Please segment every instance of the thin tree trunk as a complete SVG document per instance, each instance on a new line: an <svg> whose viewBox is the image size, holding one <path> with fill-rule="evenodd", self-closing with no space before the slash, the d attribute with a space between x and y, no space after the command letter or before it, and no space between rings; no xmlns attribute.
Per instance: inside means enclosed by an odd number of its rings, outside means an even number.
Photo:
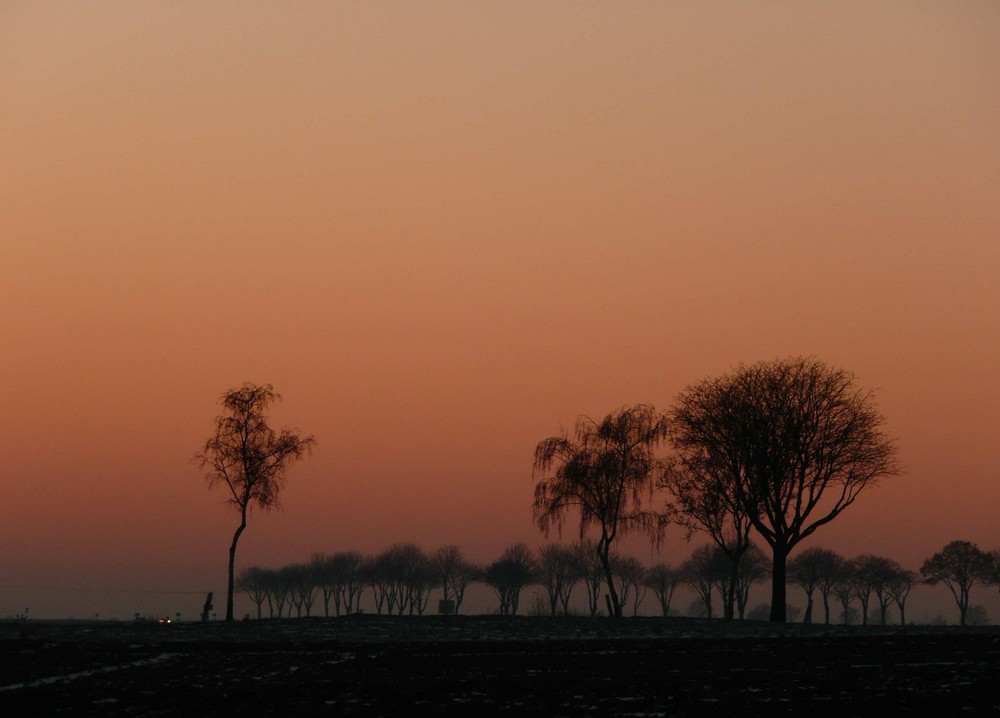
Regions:
<svg viewBox="0 0 1000 718"><path fill-rule="evenodd" d="M813 591L806 591L807 599L807 603L803 620L803 624L810 624L814 621L812 616L814 604L813 597Z"/></svg>
<svg viewBox="0 0 1000 718"><path fill-rule="evenodd" d="M241 511L241 523L234 533L233 539L229 550L228 573L227 598L226 621L230 622L234 620L234 578L235 558L238 541L247 524L246 510Z"/></svg>
<svg viewBox="0 0 1000 718"><path fill-rule="evenodd" d="M776 541L773 547L772 597L769 621L776 623L785 623L787 619L786 612L786 566L788 549L784 541Z"/></svg>

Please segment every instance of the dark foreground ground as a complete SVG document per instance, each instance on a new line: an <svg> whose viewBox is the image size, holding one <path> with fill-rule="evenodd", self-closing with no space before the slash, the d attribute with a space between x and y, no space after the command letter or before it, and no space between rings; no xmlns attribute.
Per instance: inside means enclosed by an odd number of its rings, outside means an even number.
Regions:
<svg viewBox="0 0 1000 718"><path fill-rule="evenodd" d="M0 622L0 715L256 716L341 715L467 715L774 716L1000 715L1000 629L771 627L766 624L729 624L688 619L625 619L458 617L399 618L356 616L348 618L170 625L82 622Z"/></svg>

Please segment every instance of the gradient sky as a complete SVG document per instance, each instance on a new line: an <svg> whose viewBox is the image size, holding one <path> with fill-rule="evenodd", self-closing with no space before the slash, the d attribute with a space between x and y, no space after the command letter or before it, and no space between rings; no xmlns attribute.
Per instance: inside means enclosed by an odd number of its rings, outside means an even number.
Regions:
<svg viewBox="0 0 1000 718"><path fill-rule="evenodd" d="M488 562L513 541L542 542L530 518L532 448L583 413L596 417L637 401L666 409L681 388L744 363L807 354L856 373L861 387L874 389L906 468L809 541L849 554L884 553L912 568L954 538L1000 549L1000 3L758 3L168 3L5 2L0 5L0 486L0 616L32 606L34 615L113 614L105 595L28 589L32 586L224 592L226 550L237 521L220 491L209 492L191 458L211 432L220 393L245 381L270 382L285 397L271 417L317 436L315 456L292 469L281 512L254 515L239 547L239 564L281 565L322 550L378 551L393 541L461 545L469 557ZM658 557L676 564L692 550L676 533ZM640 542L639 558L657 558Z"/></svg>

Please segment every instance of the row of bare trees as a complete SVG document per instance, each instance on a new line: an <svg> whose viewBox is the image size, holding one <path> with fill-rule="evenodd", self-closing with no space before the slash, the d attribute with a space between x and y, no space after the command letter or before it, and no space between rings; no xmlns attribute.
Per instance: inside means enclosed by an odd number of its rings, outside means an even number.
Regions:
<svg viewBox="0 0 1000 718"><path fill-rule="evenodd" d="M444 599L450 601L453 611L459 610L469 584L482 579L485 569L464 559L458 546L450 545L441 547L429 555L413 543L396 543L377 555L368 556L352 551L314 555L309 562L292 564L278 569L268 569L254 566L243 569L237 579L238 590L245 592L255 605L258 619L263 617L263 605L267 603L268 617L310 616L316 600L321 600L323 616L351 614L360 611L362 594L368 589L379 614L422 615L427 608L432 588L442 587Z"/></svg>
<svg viewBox="0 0 1000 718"><path fill-rule="evenodd" d="M490 586L497 597L499 615L517 615L523 590L533 585L542 588L545 595L545 609L552 615L570 615L573 592L580 586L585 597L586 611L593 617L605 608L613 612L605 592L607 588L605 571L593 540L582 540L569 546L549 542L534 552L524 543L509 545L497 559L484 567L466 560L457 546L448 545L428 554L412 543L398 543L371 557L352 551L314 555L308 563L293 563L274 570L255 566L242 569L236 580L237 589L247 594L256 607L257 618L270 617L307 617L320 612L325 616L352 614L361 610L361 597L367 593L379 615L424 615L434 589L439 589L449 612L459 612L469 586L478 582ZM635 615L647 594L655 597L664 617L669 614L676 587L685 584L699 590L706 580L713 586L729 574L724 555L721 561L718 552L703 546L677 570L662 562L648 568L632 556L610 555L613 587L622 603ZM747 569L752 563L745 558L737 598L742 619L751 582L767 575L767 562L755 546L753 575ZM711 616L710 587L708 594L701 592Z"/></svg>
<svg viewBox="0 0 1000 718"><path fill-rule="evenodd" d="M808 357L742 366L728 374L691 385L677 397L670 412L662 413L645 404L624 408L597 421L581 416L573 437L565 433L542 440L534 450L534 517L543 531L562 526L568 512L578 514L581 537L596 533L594 551L603 569L610 614L621 617L625 600L615 582L611 561L618 538L631 531L645 531L658 541L670 519L708 534L720 550L729 556L731 573L724 591L724 610L730 618L739 598L736 572L753 528L771 549L772 621L785 622L786 562L793 548L852 504L862 491L882 477L898 473L893 442L882 429L884 422L871 393L857 389L853 375ZM273 429L265 412L280 397L271 385L247 383L221 396L224 412L215 419L215 430L195 457L210 485L222 487L240 518L229 549L226 620L232 620L236 549L253 506L265 510L277 506L288 468L312 451L316 438L289 428ZM423 612L428 596L423 580L416 574L373 585L379 610ZM649 505L656 488L666 488L672 496L663 511ZM505 587L500 593L501 611L516 612L517 596ZM673 453L665 460L653 453L662 442L669 442ZM300 610L310 610L303 595Z"/></svg>
<svg viewBox="0 0 1000 718"><path fill-rule="evenodd" d="M871 393L857 388L853 375L813 359L800 357L739 367L731 373L692 385L679 394L669 412L658 412L649 403L623 407L600 420L579 416L573 435L565 432L539 441L534 453L534 518L543 532L561 528L569 516L579 517L580 535L597 534L596 552L604 570L613 615L621 616L623 603L613 582L610 558L617 540L628 532L645 532L657 543L669 521L706 534L727 559L730 575L721 584L725 616L731 618L739 603L738 570L751 545L751 530L770 547L772 592L771 621L786 621L786 566L794 547L840 514L880 478L898 473L894 442L883 430L884 421ZM661 444L669 445L669 456L656 455ZM658 490L663 492L663 506L658 506Z"/></svg>
<svg viewBox="0 0 1000 718"><path fill-rule="evenodd" d="M894 603L898 608L901 624L905 624L905 605L911 589L921 581L916 572L905 569L893 559L865 553L849 560L830 550L812 546L790 560L788 566L788 581L802 588L806 598L804 622L811 623L814 619L814 595L818 592L822 600L824 612L824 623L831 624L831 601L839 602L845 624L850 621L852 603L859 602L862 624L867 625L869 618L869 607L873 598L878 604L880 625L886 625L888 607Z"/></svg>
<svg viewBox="0 0 1000 718"><path fill-rule="evenodd" d="M972 588L976 585L1000 585L1000 551L988 552L969 541L953 541L925 561L918 572L904 568L893 559L866 553L849 560L830 550L818 547L806 549L788 562L788 577L790 582L802 588L806 598L805 623L813 621L814 595L818 591L823 603L825 624L831 622L831 599L840 604L844 623L849 622L853 604L857 601L862 624L867 626L871 613L869 609L877 607L879 624L886 625L888 608L894 604L898 610L900 625L906 624L906 602L913 588L921 584L932 585L943 584L948 588L959 610L959 623L964 626L967 622Z"/></svg>
<svg viewBox="0 0 1000 718"><path fill-rule="evenodd" d="M533 551L523 543L511 545L494 561L485 567L466 560L457 545L442 546L429 555L413 543L398 543L371 557L352 551L314 555L309 562L290 564L278 569L246 568L239 574L237 585L255 605L258 619L263 617L266 603L268 617L310 616L321 609L324 616L351 614L360 611L362 595L368 593L378 615L424 615L434 590L438 590L449 611L459 612L470 584L483 583L494 589L500 615L517 615L523 590L534 585L543 590L545 611L552 615L570 615L573 593L583 592L587 612L593 617L604 608L601 599L607 587L604 567L593 540L581 540L569 546L550 542ZM890 607L897 607L900 625L906 624L906 603L914 586L944 584L957 602L961 626L966 624L974 585L1000 585L1000 551L990 553L967 541L953 541L924 562L919 572L906 569L893 559L869 553L850 558L821 547L810 547L788 561L788 582L802 589L805 600L804 623L816 621L816 598L822 603L823 623L831 624L837 607L845 625L857 614L863 626L873 620L886 626ZM714 597L721 599L722 617L747 618L751 586L771 576L771 562L760 548L751 542L737 561L714 543L698 547L677 568L661 562L647 568L634 557L611 554L612 583L622 604L635 616L647 596L653 596L663 616L670 615L675 589L684 585L696 594L701 616L716 617Z"/></svg>

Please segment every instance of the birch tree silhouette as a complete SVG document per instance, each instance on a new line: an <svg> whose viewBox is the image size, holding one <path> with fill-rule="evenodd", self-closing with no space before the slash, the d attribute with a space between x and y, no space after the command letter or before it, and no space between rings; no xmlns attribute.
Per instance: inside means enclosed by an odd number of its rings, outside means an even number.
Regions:
<svg viewBox="0 0 1000 718"><path fill-rule="evenodd" d="M287 467L310 452L315 443L314 436L302 437L287 427L276 433L268 423L266 412L269 406L281 398L270 384L258 385L246 383L239 388L228 391L219 399L226 413L217 417L215 431L194 458L205 472L210 487L223 486L229 491L228 503L240 514L240 523L234 533L229 550L226 621L233 621L234 572L237 544L247 525L249 513L254 506L266 511L279 506L279 494L285 484Z"/></svg>

